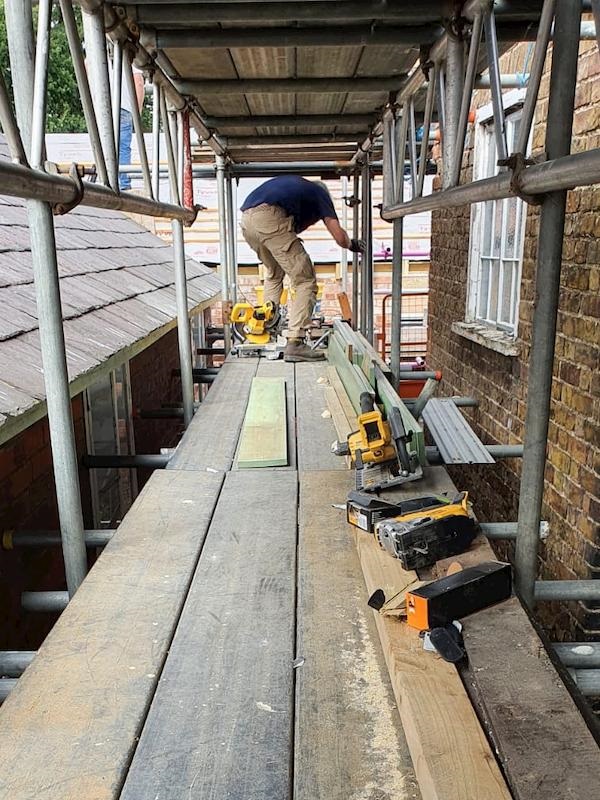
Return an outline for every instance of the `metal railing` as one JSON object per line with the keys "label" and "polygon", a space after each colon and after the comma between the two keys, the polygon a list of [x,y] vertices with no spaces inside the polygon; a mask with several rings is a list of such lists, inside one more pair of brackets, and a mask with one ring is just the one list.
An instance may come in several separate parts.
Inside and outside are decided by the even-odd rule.
{"label": "metal railing", "polygon": [[[425,358],[427,354],[427,347],[428,341],[427,334],[428,290],[407,290],[401,294],[401,304],[402,308],[401,317],[402,325],[400,335],[400,350],[401,360],[410,361],[418,357]],[[389,361],[391,353],[393,347],[391,317],[388,311],[388,307],[393,298],[393,294],[389,293],[382,298],[382,323],[381,330],[377,335],[380,354],[384,360]]]}

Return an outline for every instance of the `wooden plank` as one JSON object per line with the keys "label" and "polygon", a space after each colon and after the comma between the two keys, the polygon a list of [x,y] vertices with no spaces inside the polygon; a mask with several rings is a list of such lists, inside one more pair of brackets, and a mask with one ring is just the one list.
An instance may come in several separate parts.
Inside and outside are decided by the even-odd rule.
{"label": "wooden plank", "polygon": [[250,391],[251,383],[258,366],[258,359],[250,358],[230,359],[223,364],[205,399],[200,406],[168,464],[167,469],[182,470],[210,470],[225,471],[231,467],[236,449]]}
{"label": "wooden plank", "polygon": [[285,380],[286,395],[288,458],[288,469],[296,469],[297,465],[296,442],[296,410],[295,387],[295,364],[281,360],[270,360],[261,358],[256,373],[258,377],[279,377]]}
{"label": "wooden plank", "polygon": [[347,470],[344,460],[331,452],[331,445],[337,438],[335,427],[328,413],[323,418],[323,412],[328,412],[325,391],[327,384],[327,362],[323,360],[320,364],[296,363],[296,400],[298,463],[300,470]]}
{"label": "wooden plank", "polygon": [[464,636],[469,658],[468,685],[473,687],[483,711],[484,722],[488,725],[516,800],[564,800],[600,797],[600,751],[582,716],[557,673],[534,628],[515,597],[504,603],[471,616],[465,621]]}
{"label": "wooden plank", "polygon": [[355,410],[356,414],[360,413],[360,396],[362,392],[370,392],[374,394],[374,391],[359,367],[348,360],[334,334],[330,339],[328,347],[328,359],[330,363],[336,367],[341,381]]}
{"label": "wooden plank", "polygon": [[[572,797],[600,797],[600,752],[583,718],[561,680],[528,616],[517,599],[515,598],[463,620],[463,631],[469,658],[468,665],[463,672],[463,681],[494,745],[513,794],[518,800],[566,800]],[[458,562],[465,568],[496,557],[484,536],[479,536],[466,553],[439,561],[433,568],[419,573],[420,578],[433,579],[444,576],[452,562]],[[457,489],[443,467],[427,468],[424,480],[418,484],[419,492],[455,494]],[[397,497],[415,493],[415,485],[385,494]]]}
{"label": "wooden plank", "polygon": [[357,343],[356,333],[352,327],[348,323],[343,320],[335,319],[333,322],[334,335],[346,343],[353,344]]}
{"label": "wooden plank", "polygon": [[367,597],[356,552],[346,524],[344,512],[331,506],[333,502],[343,502],[353,483],[351,475],[344,472],[313,472],[300,473],[297,652],[304,662],[296,671],[296,721],[293,797],[297,800],[348,800],[352,798],[388,798],[392,800],[418,799],[420,795],[394,700],[373,617],[367,605]]}
{"label": "wooden plank", "polygon": [[387,380],[391,382],[392,378],[392,373],[389,365],[385,362],[377,351],[363,335],[356,330],[354,333],[359,343],[363,356],[363,369],[370,377],[373,387],[375,386],[373,365],[377,365]]}
{"label": "wooden plank", "polygon": [[357,429],[356,413],[335,367],[330,366],[327,370],[327,375],[330,385],[334,388],[347,420],[353,431]]}
{"label": "wooden plank", "polygon": [[[507,601],[471,616],[463,622],[463,632],[469,660],[463,671],[464,683],[494,745],[512,791],[516,800],[569,800],[574,797],[600,797],[600,751],[581,714],[564,685],[527,614],[516,597]],[[436,578],[445,575],[451,562],[458,562],[465,568],[495,557],[489,542],[479,535],[467,553],[440,561],[422,577]],[[449,489],[454,487],[449,478],[442,483]]]}
{"label": "wooden plank", "polygon": [[383,360],[378,352],[364,336],[358,331],[353,330],[349,324],[344,321],[336,320],[334,323],[334,330],[338,337],[345,342],[349,342],[352,346],[352,355],[350,360],[360,367],[364,374],[369,380],[372,387],[375,388],[375,373],[374,368],[376,364],[390,382],[392,375],[390,368],[387,363]]}
{"label": "wooden plank", "polygon": [[285,380],[280,377],[255,377],[253,379],[241,435],[237,464],[239,469],[258,468],[284,466],[288,464],[287,439],[286,398]]}
{"label": "wooden plank", "polygon": [[0,742],[0,799],[5,800],[113,800],[118,796],[134,746],[167,653],[223,479],[222,474],[155,471],[77,593],[48,636],[37,655],[1,709]]}
{"label": "wooden plank", "polygon": [[[327,405],[331,415],[337,435],[337,442],[346,442],[349,435],[352,431],[334,388],[328,385],[325,389],[325,394]],[[351,459],[348,454],[342,457],[348,468],[351,468]]]}
{"label": "wooden plank", "polygon": [[340,292],[337,294],[337,298],[343,320],[352,323],[352,311],[350,303],[348,296],[346,292]]}
{"label": "wooden plank", "polygon": [[148,800],[158,798],[261,800],[290,797],[290,753],[292,749],[295,570],[297,511],[297,473],[280,470],[228,472],[184,610],[121,796],[121,800]]}
{"label": "wooden plank", "polygon": [[[418,632],[402,622],[376,613],[375,619],[410,751],[424,800],[448,800],[455,797],[464,800],[510,800],[510,794],[455,667],[431,653],[425,652]],[[383,584],[392,586],[405,585],[417,577],[415,573],[407,573],[377,545],[375,538],[352,528],[369,595]]]}

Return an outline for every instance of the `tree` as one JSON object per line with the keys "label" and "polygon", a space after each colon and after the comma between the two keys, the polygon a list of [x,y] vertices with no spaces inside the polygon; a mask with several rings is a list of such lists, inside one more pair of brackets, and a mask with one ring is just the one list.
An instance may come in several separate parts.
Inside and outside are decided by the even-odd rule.
{"label": "tree", "polygon": [[[87,131],[63,22],[58,7],[53,8],[48,78],[47,133],[77,133]],[[4,0],[0,0],[0,64],[7,86],[11,91],[13,80],[17,77],[11,74],[10,67],[4,11]],[[81,9],[75,8],[76,18],[81,31]],[[37,9],[33,8],[35,26],[37,19]]]}

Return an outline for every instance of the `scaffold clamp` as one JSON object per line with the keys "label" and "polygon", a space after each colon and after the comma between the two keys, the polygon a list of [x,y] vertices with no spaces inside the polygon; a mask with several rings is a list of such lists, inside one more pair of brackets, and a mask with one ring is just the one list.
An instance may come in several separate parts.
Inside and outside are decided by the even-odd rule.
{"label": "scaffold clamp", "polygon": [[68,213],[81,203],[84,193],[84,188],[81,174],[80,173],[78,165],[73,162],[69,170],[69,177],[73,183],[75,191],[73,198],[69,201],[54,204],[52,208],[55,215],[63,215]]}
{"label": "scaffold clamp", "polygon": [[537,195],[532,195],[523,191],[521,183],[521,174],[526,167],[535,163],[532,159],[526,158],[522,152],[512,153],[507,159],[498,159],[498,166],[507,167],[511,170],[510,190],[512,194],[530,205],[539,205],[541,202],[541,197]]}

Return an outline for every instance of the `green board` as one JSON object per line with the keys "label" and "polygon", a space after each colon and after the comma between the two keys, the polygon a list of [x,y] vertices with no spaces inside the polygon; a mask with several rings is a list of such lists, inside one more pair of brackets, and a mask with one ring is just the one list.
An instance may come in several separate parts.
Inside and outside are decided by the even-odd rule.
{"label": "green board", "polygon": [[238,469],[244,469],[266,467],[287,466],[288,460],[287,425],[285,379],[278,377],[255,377],[253,380],[241,434],[238,455]]}
{"label": "green board", "polygon": [[408,445],[408,450],[417,454],[420,465],[426,465],[424,435],[422,429],[400,398],[387,378],[387,373],[382,370],[379,365],[380,360],[372,358],[374,351],[363,354],[355,348],[360,347],[366,350],[364,336],[359,339],[357,333],[353,332],[355,347],[353,353],[358,353],[360,358],[371,358],[371,367],[369,371],[372,383],[357,364],[353,364],[348,360],[340,342],[350,335],[348,331],[336,329],[334,335],[330,337],[328,345],[328,359],[336,368],[340,378],[357,413],[360,413],[360,392],[365,391],[370,391],[377,394],[378,402],[383,405],[388,415],[392,407],[397,407],[400,411],[406,431],[413,432],[413,439]]}

